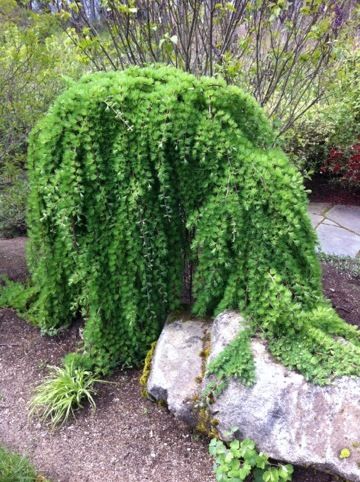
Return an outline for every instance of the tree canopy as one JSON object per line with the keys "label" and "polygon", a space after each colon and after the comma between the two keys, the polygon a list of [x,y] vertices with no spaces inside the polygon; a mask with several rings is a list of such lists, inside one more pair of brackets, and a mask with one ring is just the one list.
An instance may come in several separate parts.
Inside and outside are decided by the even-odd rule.
{"label": "tree canopy", "polygon": [[94,363],[105,371],[116,365],[129,366],[141,362],[149,346],[157,337],[169,312],[181,308],[184,273],[193,270],[191,311],[198,316],[210,315],[232,307],[246,314],[250,325],[225,350],[211,366],[219,381],[233,375],[250,384],[255,376],[249,348],[250,336],[258,330],[269,342],[269,349],[278,359],[318,383],[326,383],[332,376],[360,374],[360,332],[339,318],[322,295],[319,264],[315,251],[316,240],[307,212],[307,199],[300,175],[280,150],[273,147],[274,134],[262,110],[251,96],[217,78],[197,77],[171,67],[155,66],[142,68],[132,67],[121,72],[98,73],[86,76],[63,93],[33,131],[30,140],[29,165],[31,192],[29,207],[30,244],[29,259],[37,299],[33,309],[42,328],[48,333],[68,325],[80,312],[85,319],[84,350]]}

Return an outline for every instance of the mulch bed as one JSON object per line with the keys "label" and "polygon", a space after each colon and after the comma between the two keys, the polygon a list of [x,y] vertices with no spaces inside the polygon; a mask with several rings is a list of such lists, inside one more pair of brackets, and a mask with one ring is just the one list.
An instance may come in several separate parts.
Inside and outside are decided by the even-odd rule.
{"label": "mulch bed", "polygon": [[[97,411],[93,412],[87,408],[80,412],[77,418],[57,431],[51,432],[37,422],[28,419],[26,407],[33,389],[47,373],[47,365],[57,365],[66,353],[73,350],[79,342],[79,324],[74,325],[60,336],[54,338],[42,337],[37,329],[19,318],[11,309],[1,309],[0,314],[0,442],[12,449],[28,455],[39,470],[54,482],[136,482],[140,481],[157,482],[214,482],[212,471],[212,462],[207,452],[208,441],[177,420],[165,409],[141,397],[138,383],[139,371],[133,370],[116,372],[111,379],[113,383],[101,385],[97,399]],[[360,327],[360,309],[359,305],[360,281],[357,277],[342,272],[330,264],[323,264],[324,291],[344,319]],[[4,274],[15,280],[24,280],[26,276],[24,253],[25,238],[16,238],[12,240],[0,240],[0,274]],[[340,479],[311,469],[296,468],[294,482],[331,482]]]}
{"label": "mulch bed", "polygon": [[360,327],[360,276],[352,275],[329,263],[322,263],[323,277],[323,286],[326,297],[330,299],[333,306],[342,318],[346,320],[349,323]]}

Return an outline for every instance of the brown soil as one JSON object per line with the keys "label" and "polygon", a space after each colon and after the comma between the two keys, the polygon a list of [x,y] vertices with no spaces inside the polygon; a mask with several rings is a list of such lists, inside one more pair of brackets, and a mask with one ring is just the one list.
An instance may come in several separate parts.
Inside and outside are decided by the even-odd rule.
{"label": "brown soil", "polygon": [[360,276],[352,275],[345,271],[342,271],[335,267],[327,263],[323,263],[323,285],[325,294],[331,301],[333,306],[343,319],[344,319],[349,323],[360,327]]}
{"label": "brown soil", "polygon": [[[39,471],[54,482],[214,482],[212,471],[212,462],[207,452],[208,441],[177,420],[165,409],[141,397],[138,384],[139,372],[135,370],[115,373],[108,384],[99,386],[96,413],[87,408],[78,413],[77,418],[58,430],[51,432],[36,421],[27,419],[27,404],[33,389],[47,373],[47,365],[57,365],[65,354],[74,349],[79,340],[79,324],[55,338],[42,337],[37,329],[19,318],[11,309],[1,309],[0,314],[0,441],[11,449],[28,455]],[[360,310],[358,303],[360,288],[360,280],[338,271],[332,266],[324,265],[324,276],[325,290],[342,316],[350,322],[360,325]],[[15,280],[24,280],[27,276],[24,258],[25,237],[11,240],[0,239],[0,275],[4,274]],[[331,482],[340,479],[311,469],[296,468],[294,482]]]}

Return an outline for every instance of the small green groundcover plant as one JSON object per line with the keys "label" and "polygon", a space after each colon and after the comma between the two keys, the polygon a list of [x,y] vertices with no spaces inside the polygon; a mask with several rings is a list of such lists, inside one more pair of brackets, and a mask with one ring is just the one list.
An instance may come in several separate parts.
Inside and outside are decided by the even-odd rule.
{"label": "small green groundcover plant", "polygon": [[51,373],[47,379],[41,384],[37,388],[34,395],[29,404],[29,412],[30,416],[37,416],[47,422],[53,428],[64,423],[73,415],[75,410],[82,407],[85,401],[95,410],[96,406],[93,396],[96,394],[95,384],[101,381],[97,377],[93,372],[84,366],[85,357],[80,358],[83,366],[76,362],[76,354],[69,354],[65,359],[62,367],[51,367]]}
{"label": "small green groundcover plant", "polygon": [[156,340],[169,312],[180,308],[186,267],[192,266],[191,310],[195,316],[214,315],[226,309],[237,309],[246,316],[250,328],[233,342],[213,365],[213,372],[221,384],[232,375],[249,384],[254,382],[254,365],[249,347],[250,337],[257,333],[264,337],[272,354],[290,368],[300,371],[308,379],[322,385],[338,375],[360,375],[360,330],[346,324],[335,312],[322,294],[319,263],[315,252],[316,238],[307,213],[307,198],[301,177],[282,151],[273,147],[275,136],[263,112],[251,96],[218,78],[196,77],[171,67],[154,66],[86,76],[60,96],[31,134],[28,165],[30,186],[28,259],[35,296],[31,308],[32,315],[44,332],[52,333],[69,325],[80,313],[85,320],[84,347],[95,368],[105,373],[117,365],[133,366],[142,362],[151,343]]}
{"label": "small green groundcover plant", "polygon": [[42,476],[37,474],[34,468],[27,458],[9,451],[4,447],[0,445],[0,482],[50,482]]}
{"label": "small green groundcover plant", "polygon": [[209,453],[214,459],[214,472],[217,482],[239,482],[247,480],[257,482],[286,482],[292,480],[293,469],[292,465],[271,464],[267,455],[256,450],[255,443],[251,439],[237,440],[233,440],[229,444],[215,438],[209,443]]}
{"label": "small green groundcover plant", "polygon": [[360,258],[354,258],[347,256],[340,256],[323,253],[320,253],[319,257],[321,262],[325,263],[335,268],[339,272],[348,276],[348,277],[359,278],[360,280]]}

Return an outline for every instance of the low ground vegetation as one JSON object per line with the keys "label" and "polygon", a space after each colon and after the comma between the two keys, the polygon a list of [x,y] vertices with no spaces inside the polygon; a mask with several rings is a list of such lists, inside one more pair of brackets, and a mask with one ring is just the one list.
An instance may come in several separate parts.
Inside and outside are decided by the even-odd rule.
{"label": "low ground vegetation", "polygon": [[34,468],[27,458],[9,451],[4,447],[0,445],[0,482],[50,482],[42,476],[37,474]]}
{"label": "low ground vegetation", "polygon": [[319,258],[321,262],[329,266],[333,267],[340,273],[347,276],[351,279],[351,278],[360,280],[360,258],[354,258],[331,255],[323,253],[320,253]]}
{"label": "low ground vegetation", "polygon": [[69,361],[64,363],[64,367],[51,367],[51,373],[47,379],[36,389],[35,393],[30,402],[29,409],[30,416],[36,415],[48,423],[54,428],[66,422],[70,416],[74,416],[74,410],[83,407],[84,402],[87,402],[95,411],[96,405],[93,397],[96,393],[95,388],[95,384],[101,382],[91,371],[75,366],[74,362]]}
{"label": "low ground vegetation", "polygon": [[291,465],[272,464],[264,453],[258,453],[253,441],[249,439],[245,439],[241,441],[235,440],[227,444],[214,438],[210,443],[209,448],[210,455],[214,458],[214,471],[217,482],[239,482],[251,479],[255,482],[287,482],[292,480],[293,468]]}

